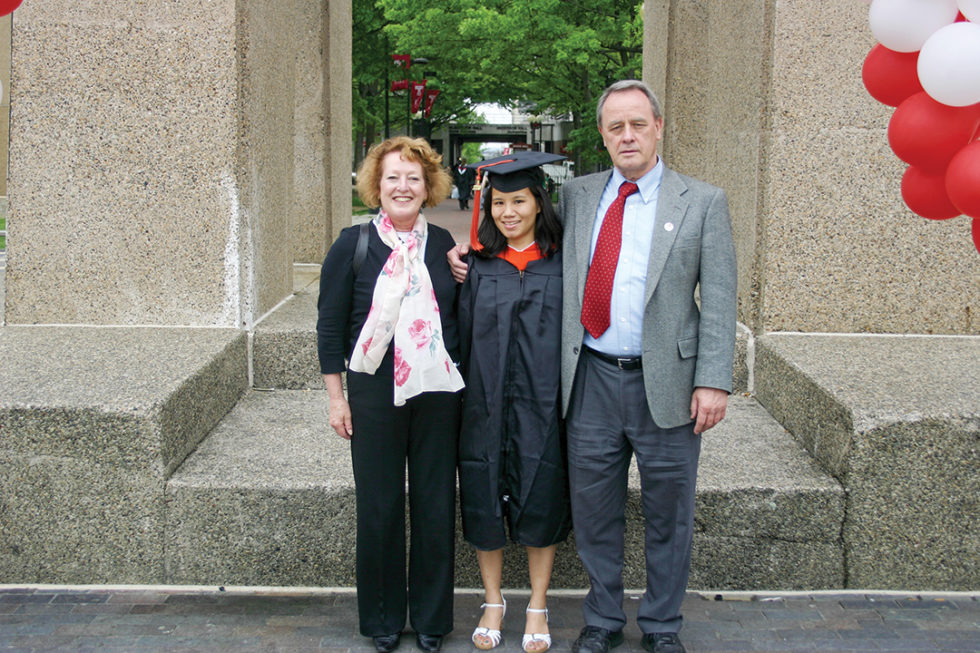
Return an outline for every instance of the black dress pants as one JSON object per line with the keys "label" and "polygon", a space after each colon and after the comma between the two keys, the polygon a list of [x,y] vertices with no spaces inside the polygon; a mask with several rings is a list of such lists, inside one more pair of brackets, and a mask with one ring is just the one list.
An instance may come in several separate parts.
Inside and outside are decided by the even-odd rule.
{"label": "black dress pants", "polygon": [[[452,631],[453,607],[456,450],[460,415],[459,393],[431,392],[414,397],[400,407],[393,406],[393,379],[389,376],[352,373],[348,373],[348,393],[354,433],[350,441],[356,490],[357,518],[356,572],[360,633],[370,637],[401,632],[408,616],[414,631],[430,635],[444,635]],[[411,522],[408,574],[406,581],[405,488],[406,459],[408,468],[409,506]]]}

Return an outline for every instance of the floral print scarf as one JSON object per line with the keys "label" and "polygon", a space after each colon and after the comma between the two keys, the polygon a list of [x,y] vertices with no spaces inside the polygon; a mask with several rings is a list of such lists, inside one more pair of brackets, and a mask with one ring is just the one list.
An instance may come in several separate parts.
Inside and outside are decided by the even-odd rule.
{"label": "floral print scarf", "polygon": [[394,339],[394,406],[404,405],[407,399],[428,391],[458,391],[464,387],[464,381],[447,353],[442,338],[440,312],[429,274],[422,258],[427,232],[427,223],[423,215],[419,215],[412,231],[403,239],[399,237],[389,217],[382,210],[373,221],[381,239],[392,251],[376,281],[370,311],[357,340],[350,362],[349,370],[374,374],[390,344]]}

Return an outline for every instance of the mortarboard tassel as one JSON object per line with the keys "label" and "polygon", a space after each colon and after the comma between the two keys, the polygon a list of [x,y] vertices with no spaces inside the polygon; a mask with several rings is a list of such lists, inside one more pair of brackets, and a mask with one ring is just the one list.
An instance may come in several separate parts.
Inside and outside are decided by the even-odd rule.
{"label": "mortarboard tassel", "polygon": [[481,200],[481,193],[483,184],[483,169],[489,167],[506,163],[512,163],[516,159],[507,159],[494,162],[477,168],[477,176],[473,187],[474,193],[474,202],[473,213],[471,221],[470,240],[471,249],[475,251],[481,251],[483,247],[478,238],[478,228]]}

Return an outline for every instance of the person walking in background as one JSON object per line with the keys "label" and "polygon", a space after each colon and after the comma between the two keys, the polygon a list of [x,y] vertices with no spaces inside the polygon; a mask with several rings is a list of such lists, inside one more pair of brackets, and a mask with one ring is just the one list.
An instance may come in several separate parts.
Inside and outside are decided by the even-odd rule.
{"label": "person walking in background", "polygon": [[561,243],[561,227],[543,185],[544,177],[540,165],[565,157],[535,152],[523,152],[470,165],[485,170],[489,184],[483,194],[484,213],[460,295],[459,318],[463,370],[467,382],[459,447],[459,482],[464,538],[475,547],[485,591],[482,617],[471,638],[477,649],[488,650],[499,645],[506,604],[501,591],[503,552],[508,537],[526,547],[531,588],[521,648],[528,653],[541,653],[551,647],[546,600],[557,544],[565,540],[571,527],[563,429],[560,422]]}
{"label": "person walking in background", "polygon": [[452,173],[453,180],[457,190],[459,206],[460,210],[469,210],[469,200],[472,193],[472,189],[475,179],[475,170],[466,165],[466,160],[461,157],[453,168]]}
{"label": "person walking in background", "polygon": [[[396,648],[408,616],[419,648],[430,653],[440,650],[443,636],[452,630],[453,602],[456,460],[462,378],[456,367],[459,340],[455,310],[457,288],[445,256],[455,243],[448,231],[427,223],[420,209],[437,204],[448,196],[452,183],[437,154],[425,140],[400,136],[385,141],[370,150],[357,175],[358,192],[366,205],[381,209],[364,232],[360,226],[344,229],[327,254],[321,270],[317,330],[319,362],[329,396],[329,423],[340,437],[350,440],[357,506],[356,578],[360,633],[371,638],[378,653],[388,653]],[[408,467],[408,496],[411,515],[410,558],[406,585],[405,498],[405,463]],[[341,374],[347,370],[348,397],[344,396]]]}

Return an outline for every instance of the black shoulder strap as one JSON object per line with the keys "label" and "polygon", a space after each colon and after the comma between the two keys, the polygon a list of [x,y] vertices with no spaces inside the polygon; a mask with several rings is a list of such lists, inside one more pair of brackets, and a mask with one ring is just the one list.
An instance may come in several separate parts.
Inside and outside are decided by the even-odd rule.
{"label": "black shoulder strap", "polygon": [[365,222],[360,225],[358,238],[352,262],[352,266],[355,277],[356,277],[362,264],[366,257],[368,245],[370,222]]}

